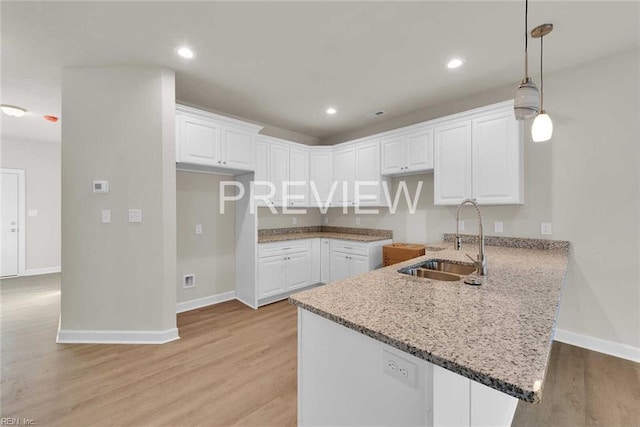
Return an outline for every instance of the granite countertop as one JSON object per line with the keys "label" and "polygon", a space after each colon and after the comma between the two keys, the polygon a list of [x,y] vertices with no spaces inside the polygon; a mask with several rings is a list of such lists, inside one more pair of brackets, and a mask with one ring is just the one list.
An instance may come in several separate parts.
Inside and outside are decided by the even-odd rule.
{"label": "granite countertop", "polygon": [[297,227],[259,230],[258,239],[258,243],[266,243],[315,238],[328,238],[361,242],[372,242],[392,239],[392,232],[389,230],[384,230],[360,228],[335,227],[323,226],[312,226],[310,227]]}
{"label": "granite countertop", "polygon": [[465,251],[475,257],[478,248],[471,243],[463,244],[463,252],[453,251],[451,242],[431,244],[425,256],[292,295],[289,300],[294,304],[401,350],[527,402],[538,402],[541,396],[568,259],[568,243],[539,245],[534,242],[552,242],[533,239],[513,239],[505,243],[512,247],[487,246],[488,273],[482,286],[465,285],[462,281],[446,282],[420,278],[401,274],[397,270],[425,260],[435,258],[468,263]]}

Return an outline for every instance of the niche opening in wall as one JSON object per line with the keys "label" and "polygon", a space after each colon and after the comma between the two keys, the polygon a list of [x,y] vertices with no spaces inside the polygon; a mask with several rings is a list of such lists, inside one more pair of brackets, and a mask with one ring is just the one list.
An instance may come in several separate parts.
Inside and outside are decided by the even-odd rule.
{"label": "niche opening in wall", "polygon": [[194,288],[195,286],[195,276],[194,274],[190,274],[188,275],[184,275],[183,278],[183,289]]}

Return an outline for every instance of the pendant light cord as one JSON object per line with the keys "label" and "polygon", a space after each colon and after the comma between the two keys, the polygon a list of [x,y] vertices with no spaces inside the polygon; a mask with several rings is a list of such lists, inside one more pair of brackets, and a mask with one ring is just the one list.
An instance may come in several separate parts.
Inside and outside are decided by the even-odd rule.
{"label": "pendant light cord", "polygon": [[525,78],[529,77],[528,76],[528,23],[528,0],[525,0]]}
{"label": "pendant light cord", "polygon": [[543,72],[543,40],[544,36],[540,36],[540,50],[541,54],[540,63],[540,72],[541,86],[540,90],[541,98],[541,112],[543,112],[544,111],[543,106],[543,98],[544,94],[543,89],[544,91]]}

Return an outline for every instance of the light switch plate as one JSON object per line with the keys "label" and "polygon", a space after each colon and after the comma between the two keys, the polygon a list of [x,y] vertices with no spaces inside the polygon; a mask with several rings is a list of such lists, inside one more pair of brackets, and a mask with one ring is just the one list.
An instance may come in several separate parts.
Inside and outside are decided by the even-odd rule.
{"label": "light switch plate", "polygon": [[357,217],[355,219],[355,225],[361,225],[361,218]]}
{"label": "light switch plate", "polygon": [[103,209],[101,212],[101,222],[104,223],[111,223],[111,210],[107,209]]}
{"label": "light switch plate", "polygon": [[195,233],[198,235],[202,234],[203,230],[202,229],[202,225],[200,224],[196,224],[195,227]]}
{"label": "light switch plate", "polygon": [[329,224],[329,219],[330,218],[326,217],[324,219],[324,224],[327,225]]}
{"label": "light switch plate", "polygon": [[552,235],[552,224],[550,223],[541,223],[540,233],[543,235]]}
{"label": "light switch plate", "polygon": [[292,225],[297,225],[297,217],[292,217]]}
{"label": "light switch plate", "polygon": [[458,227],[459,231],[464,231],[464,222],[465,221],[461,220],[459,221],[458,222]]}
{"label": "light switch plate", "polygon": [[128,212],[128,219],[129,223],[141,223],[142,221],[142,210],[140,209],[129,209]]}
{"label": "light switch plate", "polygon": [[502,233],[503,231],[503,222],[497,221],[495,222],[494,223],[494,232],[497,233]]}
{"label": "light switch plate", "polygon": [[27,213],[29,217],[37,217],[38,215],[38,210],[36,209],[29,209]]}

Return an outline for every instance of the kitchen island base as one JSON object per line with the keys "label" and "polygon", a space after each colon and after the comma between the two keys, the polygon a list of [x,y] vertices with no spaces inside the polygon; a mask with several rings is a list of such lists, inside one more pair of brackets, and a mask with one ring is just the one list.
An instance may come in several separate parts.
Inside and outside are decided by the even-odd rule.
{"label": "kitchen island base", "polygon": [[509,426],[516,410],[518,399],[416,357],[299,307],[298,312],[298,426],[358,425],[467,426]]}

